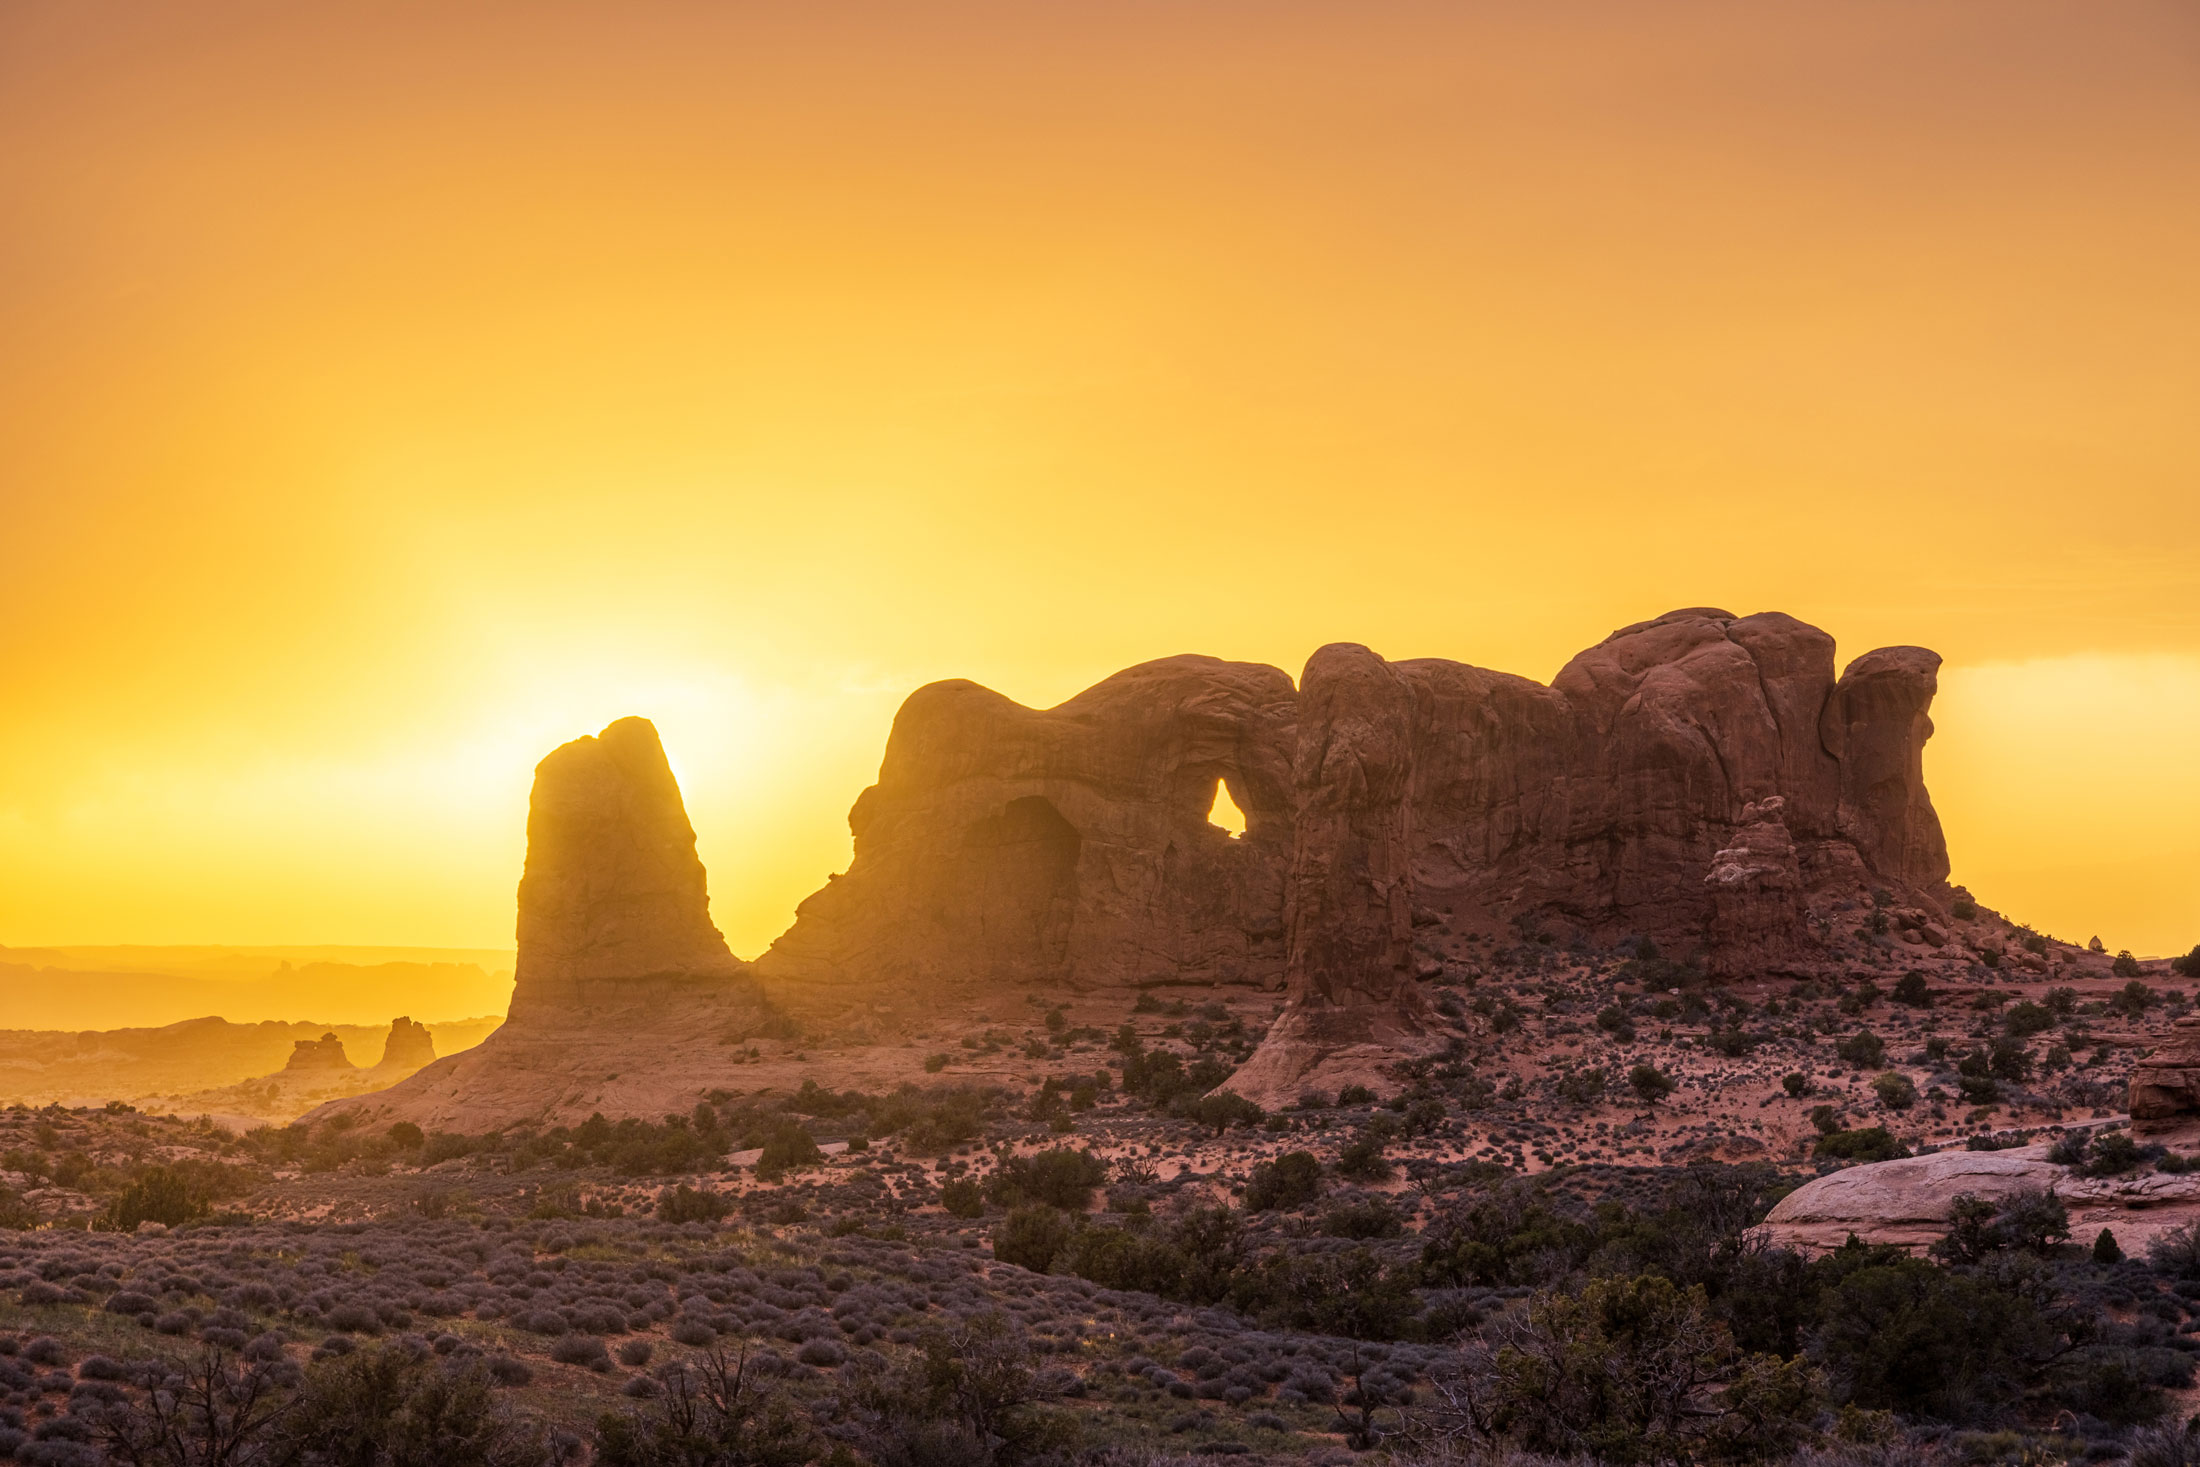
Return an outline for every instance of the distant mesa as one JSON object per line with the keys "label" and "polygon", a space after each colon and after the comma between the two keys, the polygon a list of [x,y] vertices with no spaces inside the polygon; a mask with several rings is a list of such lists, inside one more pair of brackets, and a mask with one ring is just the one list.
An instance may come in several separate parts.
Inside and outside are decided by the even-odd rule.
{"label": "distant mesa", "polygon": [[299,1039],[285,1068],[285,1074],[306,1074],[350,1071],[356,1068],[351,1062],[339,1037],[331,1031],[316,1039]]}
{"label": "distant mesa", "polygon": [[[1423,986],[1495,942],[1643,940],[1723,974],[1814,971],[1831,914],[1865,904],[1938,931],[1951,898],[1947,849],[1921,773],[1940,658],[1914,646],[1866,652],[1837,675],[1831,637],[1789,616],[1688,608],[1622,629],[1573,659],[1549,685],[1440,659],[1393,662],[1352,643],[1315,652],[1297,685],[1279,668],[1185,655],[1131,667],[1051,710],[1033,710],[964,680],[919,688],[898,712],[877,780],[853,804],[851,868],[800,905],[794,925],[751,967],[733,958],[713,923],[693,832],[654,727],[635,717],[558,748],[537,767],[519,895],[517,979],[509,1022],[485,1043],[345,1109],[448,1126],[680,1111],[731,1074],[725,1045],[783,1011],[830,1032],[857,1033],[973,996],[1243,985],[1285,994],[1283,1014],[1228,1087],[1269,1106],[1351,1082],[1394,1090],[1388,1066],[1440,1043]],[[1241,837],[1208,821],[1219,787],[1245,816]]]}

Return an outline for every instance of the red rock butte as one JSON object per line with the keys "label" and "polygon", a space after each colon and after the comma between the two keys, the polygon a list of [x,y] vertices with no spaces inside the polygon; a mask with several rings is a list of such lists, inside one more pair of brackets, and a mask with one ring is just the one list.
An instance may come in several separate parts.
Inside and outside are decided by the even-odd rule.
{"label": "red rock butte", "polygon": [[[683,1110],[710,1082],[699,1035],[761,999],[841,1032],[886,1033],[952,994],[1136,991],[1160,985],[1247,985],[1286,992],[1283,1014],[1228,1087],[1269,1105],[1342,1081],[1386,1085],[1381,1067],[1433,1044],[1422,988],[1476,940],[1507,930],[1608,944],[1643,936],[1718,973],[1811,972],[1831,912],[1859,901],[1897,902],[1928,922],[1949,901],[1947,850],[1921,773],[1940,658],[1914,646],[1868,651],[1837,675],[1832,637],[1791,617],[1690,608],[1622,629],[1571,660],[1550,685],[1435,658],[1392,663],[1355,644],[1322,647],[1295,684],[1280,668],[1183,655],[1131,667],[1053,709],[1033,710],[968,681],[919,688],[897,714],[877,780],[852,806],[852,865],[800,905],[793,926],[752,966],[733,959],[713,924],[694,835],[653,727],[631,718],[556,750],[537,767],[519,901],[517,981],[510,1022],[477,1049],[438,1062],[392,1090],[341,1105],[445,1124]],[[1246,817],[1241,837],[1208,822],[1218,783]]]}

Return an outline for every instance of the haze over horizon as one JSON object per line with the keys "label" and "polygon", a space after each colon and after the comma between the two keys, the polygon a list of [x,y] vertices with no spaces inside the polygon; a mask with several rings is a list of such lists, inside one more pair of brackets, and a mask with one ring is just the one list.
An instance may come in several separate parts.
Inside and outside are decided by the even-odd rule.
{"label": "haze over horizon", "polygon": [[321,944],[508,948],[531,768],[551,747],[631,713],[658,723],[698,833],[718,925],[752,956],[849,854],[845,810],[875,773],[895,706],[922,682],[963,676],[1044,707],[1133,662],[1189,650],[1298,668],[1335,639],[1548,678],[1612,629],[1684,605],[1787,611],[1836,635],[1842,656],[1913,642],[1946,657],[1926,771],[1961,884],[2021,922],[2154,955],[2200,942],[2200,331],[2200,16],[2171,4],[1944,3],[1417,6],[855,7],[795,15],[707,8],[37,4],[0,10],[0,562],[0,944]]}

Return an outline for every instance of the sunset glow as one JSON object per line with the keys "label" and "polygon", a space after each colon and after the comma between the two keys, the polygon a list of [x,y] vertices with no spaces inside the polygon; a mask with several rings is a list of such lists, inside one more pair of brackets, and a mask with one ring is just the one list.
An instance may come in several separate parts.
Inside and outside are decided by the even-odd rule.
{"label": "sunset glow", "polygon": [[716,918],[738,954],[760,952],[849,853],[846,808],[874,776],[896,706],[924,681],[965,676],[1044,707],[1135,661],[1189,650],[1298,668],[1325,641],[1463,660],[1543,679],[1614,628],[1680,605],[1787,611],[1835,634],[1844,659],[1888,642],[1930,645],[1946,658],[1927,767],[1959,883],[2055,936],[2167,954],[2200,937],[2200,17],[2168,3],[1533,4],[936,6],[31,4],[0,12],[0,943],[214,942],[508,946],[534,761],[628,713],[656,721],[698,831]]}

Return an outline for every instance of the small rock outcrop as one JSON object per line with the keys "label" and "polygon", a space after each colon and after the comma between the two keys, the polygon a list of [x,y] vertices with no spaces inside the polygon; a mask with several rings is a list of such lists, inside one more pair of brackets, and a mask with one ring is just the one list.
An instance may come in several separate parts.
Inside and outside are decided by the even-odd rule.
{"label": "small rock outcrop", "polygon": [[421,1069],[435,1060],[436,1053],[430,1032],[427,1027],[401,1015],[392,1022],[377,1069],[386,1072],[394,1071],[408,1073]]}
{"label": "small rock outcrop", "polygon": [[336,1033],[329,1032],[316,1039],[298,1039],[285,1066],[285,1073],[345,1072],[355,1069]]}
{"label": "small rock outcrop", "polygon": [[2200,1120],[2200,1014],[2177,1019],[2163,1043],[2134,1065],[2129,1086],[2128,1111],[2136,1129],[2159,1129]]}

